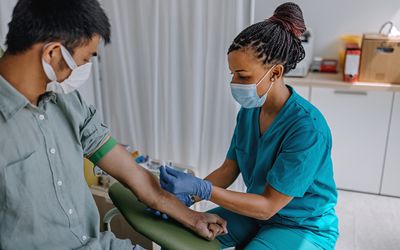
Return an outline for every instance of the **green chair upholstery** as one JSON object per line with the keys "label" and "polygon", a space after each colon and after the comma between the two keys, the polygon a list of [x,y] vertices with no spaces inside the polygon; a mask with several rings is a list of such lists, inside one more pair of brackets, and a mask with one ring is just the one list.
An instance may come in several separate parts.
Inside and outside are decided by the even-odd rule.
{"label": "green chair upholstery", "polygon": [[164,249],[173,250],[197,250],[205,250],[220,249],[220,245],[217,240],[209,241],[201,238],[172,219],[164,220],[145,210],[146,206],[139,201],[133,194],[120,183],[114,183],[109,190],[109,195],[114,204],[118,209],[130,225],[138,232],[159,245]]}

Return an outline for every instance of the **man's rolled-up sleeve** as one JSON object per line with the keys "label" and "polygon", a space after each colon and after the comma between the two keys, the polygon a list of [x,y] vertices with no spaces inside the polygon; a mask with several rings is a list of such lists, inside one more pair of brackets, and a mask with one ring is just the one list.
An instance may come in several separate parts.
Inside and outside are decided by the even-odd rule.
{"label": "man's rolled-up sleeve", "polygon": [[104,143],[106,139],[110,137],[110,129],[103,123],[99,113],[92,105],[88,106],[84,105],[86,113],[85,120],[83,124],[80,129],[80,134],[81,142],[85,158],[86,157],[92,155],[95,151],[97,149]]}

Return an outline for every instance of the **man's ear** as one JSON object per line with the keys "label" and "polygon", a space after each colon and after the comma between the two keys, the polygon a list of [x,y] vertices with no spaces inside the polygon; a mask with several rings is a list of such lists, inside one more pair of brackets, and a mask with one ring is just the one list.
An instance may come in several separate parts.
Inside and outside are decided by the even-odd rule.
{"label": "man's ear", "polygon": [[42,53],[42,57],[44,60],[46,62],[50,64],[53,59],[59,59],[54,57],[62,56],[61,55],[61,44],[58,42],[53,42],[44,45]]}

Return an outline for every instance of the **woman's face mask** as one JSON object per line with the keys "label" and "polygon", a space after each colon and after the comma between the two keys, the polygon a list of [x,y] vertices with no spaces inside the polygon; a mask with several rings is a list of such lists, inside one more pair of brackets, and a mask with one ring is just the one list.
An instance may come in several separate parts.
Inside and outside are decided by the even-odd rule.
{"label": "woman's face mask", "polygon": [[275,66],[274,64],[263,76],[257,83],[251,84],[230,83],[232,95],[234,98],[242,107],[247,108],[255,108],[260,107],[266,102],[267,98],[268,95],[273,85],[274,81],[271,82],[270,86],[265,94],[260,97],[257,92],[257,86],[262,83],[262,82],[272,70]]}
{"label": "woman's face mask", "polygon": [[68,78],[61,82],[57,82],[57,77],[55,72],[51,65],[42,58],[42,63],[44,71],[47,77],[51,82],[47,84],[46,91],[51,91],[62,94],[67,94],[72,92],[84,84],[88,80],[90,76],[92,63],[91,61],[78,67],[72,56],[65,47],[61,45],[61,53],[63,58],[68,66],[72,71]]}

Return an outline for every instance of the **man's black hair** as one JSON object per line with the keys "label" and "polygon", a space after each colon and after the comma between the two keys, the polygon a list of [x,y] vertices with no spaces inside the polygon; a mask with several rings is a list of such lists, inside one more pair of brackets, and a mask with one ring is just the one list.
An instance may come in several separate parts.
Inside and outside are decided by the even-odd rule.
{"label": "man's black hair", "polygon": [[12,19],[9,24],[9,30],[6,39],[7,53],[14,54],[21,53],[29,49],[36,43],[59,41],[71,52],[77,47],[89,42],[94,35],[98,35],[103,39],[106,44],[110,42],[110,24],[108,18],[100,4],[97,0],[19,0],[14,8],[12,15]]}

